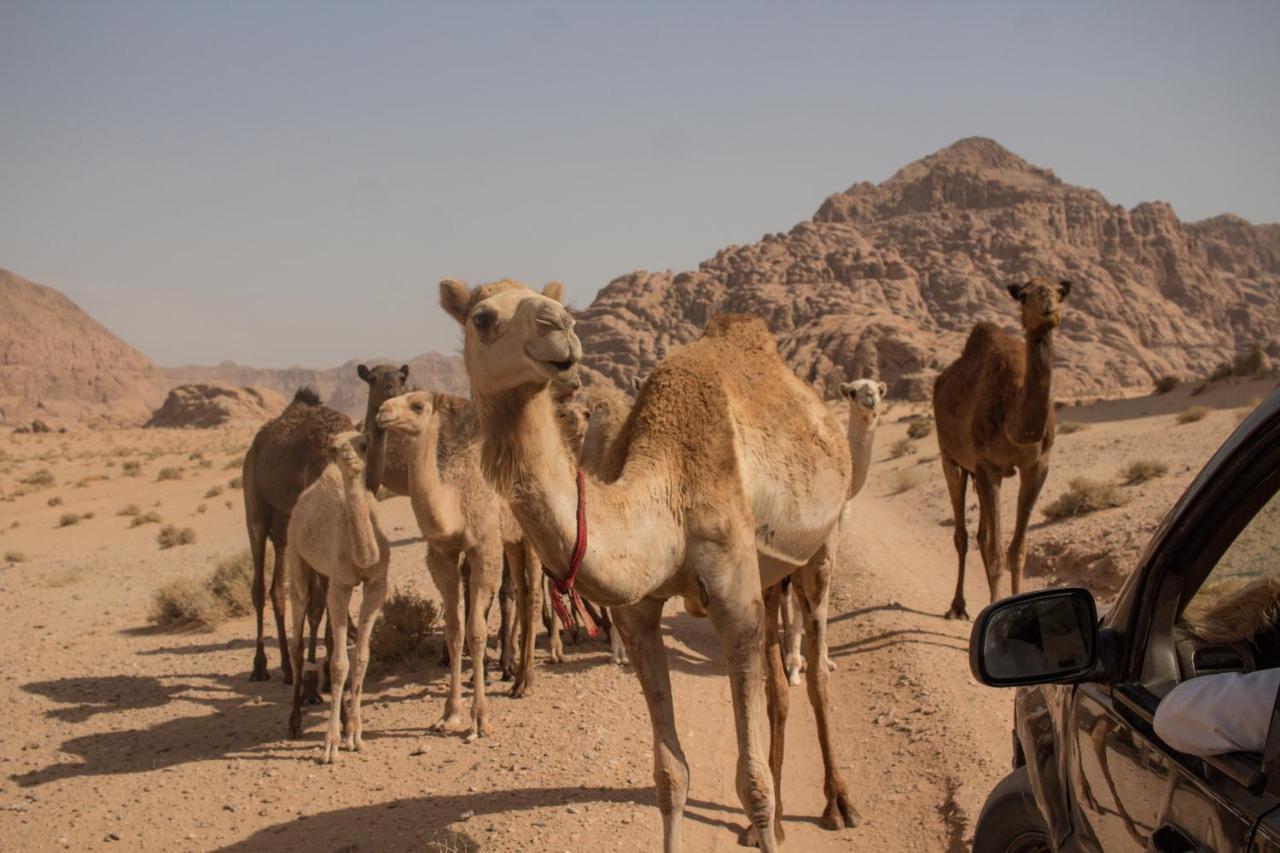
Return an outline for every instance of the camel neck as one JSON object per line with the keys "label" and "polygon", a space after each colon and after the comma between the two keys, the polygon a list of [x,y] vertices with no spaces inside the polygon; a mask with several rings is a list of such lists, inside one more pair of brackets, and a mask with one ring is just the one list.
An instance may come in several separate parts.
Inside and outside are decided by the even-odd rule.
{"label": "camel neck", "polygon": [[356,480],[343,476],[345,505],[353,558],[358,567],[367,568],[377,563],[380,556],[380,548],[375,531],[370,500],[370,494],[362,480]]}
{"label": "camel neck", "polygon": [[456,491],[442,483],[439,472],[438,453],[439,422],[444,413],[437,412],[426,427],[416,437],[415,446],[409,460],[409,488],[410,500],[424,537],[428,539],[446,539],[456,534],[460,516]]}
{"label": "camel neck", "polygon": [[1015,418],[1009,438],[1018,444],[1030,444],[1039,442],[1043,439],[1052,402],[1051,386],[1053,350],[1053,333],[1051,329],[1027,331],[1025,342],[1026,373],[1015,403]]}
{"label": "camel neck", "polygon": [[876,428],[878,424],[879,413],[875,414],[870,420],[865,419],[856,411],[852,411],[849,418],[848,439],[852,460],[852,478],[849,494],[850,499],[860,492],[868,477]]}
{"label": "camel neck", "polygon": [[[500,395],[475,395],[484,437],[482,460],[485,476],[508,502],[513,513],[545,567],[556,578],[565,577],[577,534],[577,468],[560,437],[551,398],[545,388],[527,387]],[[632,603],[656,589],[674,570],[675,557],[666,560],[665,547],[675,548],[677,535],[670,508],[661,504],[662,491],[652,476],[627,478],[625,474],[617,482],[605,485],[588,477],[582,495],[591,532],[577,578],[577,586],[597,604],[612,606]]]}

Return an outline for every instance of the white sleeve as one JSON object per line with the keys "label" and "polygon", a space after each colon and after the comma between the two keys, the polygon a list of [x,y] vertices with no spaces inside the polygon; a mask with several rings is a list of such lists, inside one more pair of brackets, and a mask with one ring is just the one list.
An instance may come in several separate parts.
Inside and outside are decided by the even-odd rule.
{"label": "white sleeve", "polygon": [[1159,704],[1154,720],[1155,733],[1174,749],[1193,755],[1210,756],[1235,751],[1262,753],[1265,746],[1273,707],[1280,684],[1280,667],[1249,673],[1223,673],[1192,678],[1175,687]]}

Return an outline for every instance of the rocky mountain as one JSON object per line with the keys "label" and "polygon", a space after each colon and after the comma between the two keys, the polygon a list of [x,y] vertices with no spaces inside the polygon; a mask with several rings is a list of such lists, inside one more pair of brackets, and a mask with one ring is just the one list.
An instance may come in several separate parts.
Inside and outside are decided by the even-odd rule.
{"label": "rocky mountain", "polygon": [[120,340],[59,291],[29,281],[0,268],[0,424],[20,424],[36,418],[49,422],[140,423],[163,397],[169,384],[144,354]]}
{"label": "rocky mountain", "polygon": [[148,428],[210,428],[232,423],[260,424],[282,412],[286,405],[285,398],[273,390],[249,386],[238,387],[218,384],[194,383],[177,386],[170,390],[162,406],[154,411],[144,426]]}
{"label": "rocky mountain", "polygon": [[863,182],[826,199],[812,219],[746,246],[729,246],[688,272],[634,272],[611,281],[579,316],[578,325],[590,370],[629,390],[632,376],[645,374],[673,347],[693,341],[713,312],[745,312],[765,317],[796,372],[832,396],[839,381],[879,374],[895,397],[927,398],[934,374],[957,355],[973,323],[988,319],[1016,330],[1016,312],[1004,286],[1038,272],[1068,278],[1074,285],[1056,344],[1055,389],[1062,397],[1143,385],[1162,375],[1201,376],[1238,351],[1259,345],[1276,355],[1280,330],[1280,224],[1259,226],[1230,215],[1184,224],[1165,202],[1143,203],[1129,210],[1109,202],[1099,192],[1065,183],[1048,170],[1031,165],[987,138],[967,138],[908,166],[879,185]]}

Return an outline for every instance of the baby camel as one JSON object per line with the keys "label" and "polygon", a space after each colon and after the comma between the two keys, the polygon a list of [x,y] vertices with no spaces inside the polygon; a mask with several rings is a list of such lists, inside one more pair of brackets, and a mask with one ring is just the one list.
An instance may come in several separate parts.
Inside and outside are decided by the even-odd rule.
{"label": "baby camel", "polygon": [[[848,439],[852,460],[852,481],[849,494],[850,500],[857,495],[865,484],[869,470],[876,428],[883,411],[883,400],[888,388],[884,382],[868,379],[860,379],[852,382],[840,383],[839,394],[850,401]],[[801,639],[804,628],[794,616],[792,599],[800,594],[793,589],[792,595],[782,598],[782,614],[786,639],[786,669],[790,684],[799,685],[807,660],[801,653]],[[830,584],[822,588],[822,599],[815,605],[815,616],[826,619],[829,605]],[[835,670],[835,664],[830,658],[826,648],[821,648],[821,657],[828,669]],[[800,607],[797,597],[795,607]]]}
{"label": "baby camel", "polygon": [[[328,578],[327,606],[333,630],[331,706],[322,762],[334,762],[339,746],[339,721],[344,719],[347,749],[362,750],[362,689],[369,658],[370,630],[386,599],[389,556],[388,542],[377,522],[375,502],[365,483],[367,436],[351,431],[335,437],[331,444],[333,459],[318,479],[300,495],[289,524],[285,560],[293,607],[292,662],[295,671],[302,672],[302,623],[316,589],[315,573]],[[342,696],[348,673],[347,635],[349,606],[354,586],[364,584],[357,634],[349,719],[343,714]],[[294,699],[288,727],[291,739],[301,737],[302,677],[294,680]]]}

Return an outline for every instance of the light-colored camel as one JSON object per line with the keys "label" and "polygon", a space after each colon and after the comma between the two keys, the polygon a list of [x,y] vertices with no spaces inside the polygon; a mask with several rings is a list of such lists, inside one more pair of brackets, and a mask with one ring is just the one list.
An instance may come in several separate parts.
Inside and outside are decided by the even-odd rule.
{"label": "light-colored camel", "polygon": [[[749,832],[767,852],[783,837],[779,799],[786,686],[776,630],[766,656],[767,616],[763,592],[790,574],[799,577],[808,602],[818,600],[815,577],[837,543],[832,538],[851,483],[848,444],[824,403],[783,364],[768,329],[755,318],[714,317],[701,340],[669,356],[645,381],[639,398],[606,458],[602,476],[577,477],[577,465],[560,436],[548,384],[574,379],[582,350],[555,282],[538,294],[518,282],[500,281],[471,290],[454,279],[441,282],[441,305],[464,327],[464,359],[484,437],[482,463],[485,475],[506,498],[537,553],[558,578],[566,578],[575,544],[584,544],[575,581],[585,595],[613,610],[644,693],[654,732],[655,777],[667,851],[679,850],[689,771],[676,732],[668,667],[660,627],[663,604],[671,596],[695,597],[708,612],[727,660],[738,743],[737,789],[750,822]],[[857,821],[831,750],[826,668],[813,656],[823,641],[811,635],[808,677],[825,765],[826,825],[834,828]],[[588,518],[589,537],[579,542],[578,507]],[[806,613],[805,627],[819,633],[825,627]],[[770,718],[772,742],[765,741],[766,712]]]}
{"label": "light-colored camel", "polygon": [[[317,574],[327,578],[327,606],[334,634],[334,647],[331,658],[331,689],[330,712],[322,762],[330,763],[336,759],[340,742],[339,720],[345,723],[347,749],[362,750],[362,694],[369,658],[370,631],[386,599],[390,551],[387,539],[378,525],[376,502],[365,481],[367,438],[363,433],[351,432],[337,436],[332,443],[333,460],[318,479],[300,495],[291,518],[285,559],[293,608],[292,664],[299,673],[303,670],[301,626],[313,593],[319,589],[312,576]],[[357,629],[349,714],[344,714],[343,695],[349,668],[347,647],[348,611],[353,591],[358,584],[364,587]],[[302,678],[294,686],[293,706],[289,721],[290,738],[301,737]]]}
{"label": "light-colored camel", "polygon": [[[1026,549],[1026,529],[1033,507],[1048,474],[1050,452],[1055,440],[1055,421],[1051,387],[1054,331],[1061,322],[1062,304],[1072,288],[1070,282],[1036,277],[1025,284],[1008,286],[1009,294],[1020,303],[1024,340],[1020,341],[989,322],[979,322],[970,333],[960,357],[939,374],[934,386],[933,403],[941,462],[950,495],[955,522],[954,542],[958,557],[957,587],[947,618],[969,618],[964,597],[964,578],[968,538],[965,520],[965,496],[968,478],[973,476],[979,501],[978,540],[993,602],[998,596],[999,581],[1007,560],[1013,594],[1019,591]],[[1014,531],[1006,554],[1001,553],[1000,482],[1017,470],[1020,480]]]}
{"label": "light-colored camel", "polygon": [[[268,537],[274,545],[275,561],[270,590],[281,653],[284,683],[291,684],[293,678],[285,621],[284,559],[290,515],[302,491],[317,479],[331,460],[332,441],[338,435],[355,429],[348,416],[322,405],[315,390],[305,387],[298,390],[292,401],[281,414],[259,429],[244,459],[242,477],[246,524],[254,567],[252,595],[256,616],[256,648],[251,681],[267,680],[269,676],[263,637],[263,621],[265,601],[265,551]],[[324,609],[321,596],[308,615],[312,634],[308,657],[314,662],[317,628]]]}
{"label": "light-colored camel", "polygon": [[[430,727],[435,731],[469,731],[468,739],[489,734],[484,668],[488,610],[502,580],[502,560],[505,551],[525,624],[532,625],[539,606],[540,565],[506,504],[480,474],[480,430],[472,403],[448,395],[417,391],[384,401],[376,416],[380,428],[414,437],[414,448],[410,457],[410,501],[427,547],[426,565],[442,597],[450,668],[450,690],[442,716]],[[534,631],[525,631],[519,671],[511,692],[512,697],[526,696],[533,684]],[[472,661],[474,694],[469,725],[464,720],[462,706],[462,648],[466,615],[465,637]],[[470,612],[464,614],[460,562],[464,557],[469,564]]]}
{"label": "light-colored camel", "polygon": [[[860,379],[852,382],[840,383],[839,390],[841,397],[848,399],[850,408],[847,434],[852,463],[852,482],[850,490],[850,500],[858,494],[865,484],[869,470],[876,428],[883,411],[883,402],[887,389],[885,383],[870,379]],[[786,639],[786,668],[790,684],[799,685],[806,660],[801,653],[801,642],[803,627],[794,615],[793,602],[797,594],[784,595],[781,606]],[[830,659],[827,648],[822,648],[821,656],[829,670],[835,670],[835,663]],[[826,588],[827,600],[820,602],[820,609],[824,617],[828,610],[830,590],[829,584]]]}

